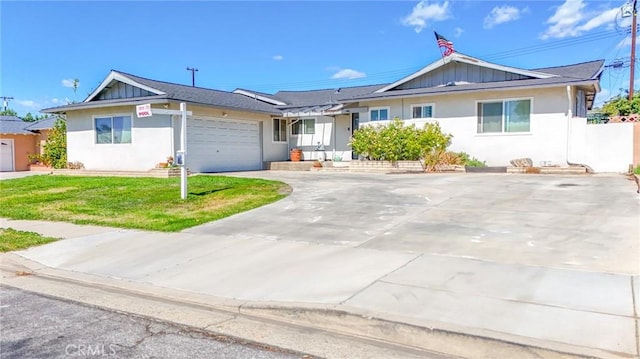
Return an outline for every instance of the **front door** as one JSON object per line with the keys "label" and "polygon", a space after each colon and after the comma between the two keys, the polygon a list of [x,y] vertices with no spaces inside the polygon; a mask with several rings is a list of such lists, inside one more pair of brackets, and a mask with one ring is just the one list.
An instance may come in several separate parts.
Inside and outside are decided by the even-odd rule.
{"label": "front door", "polygon": [[[359,127],[359,113],[356,112],[351,114],[351,129],[352,129],[351,133],[353,136],[353,134]],[[353,151],[352,152],[352,158],[353,160],[358,159],[358,157],[359,155]]]}

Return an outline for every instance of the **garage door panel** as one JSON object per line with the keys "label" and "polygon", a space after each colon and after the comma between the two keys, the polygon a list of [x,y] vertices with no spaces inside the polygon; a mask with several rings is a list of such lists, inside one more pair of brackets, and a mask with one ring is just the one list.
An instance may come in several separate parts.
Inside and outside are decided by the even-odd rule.
{"label": "garage door panel", "polygon": [[5,172],[14,171],[14,162],[13,143],[13,139],[0,139],[0,171]]}
{"label": "garage door panel", "polygon": [[188,154],[188,161],[187,165],[193,172],[214,172],[244,170],[257,170],[262,168],[260,139],[259,132],[259,124],[255,122],[246,122],[238,120],[214,120],[190,119],[187,126]]}

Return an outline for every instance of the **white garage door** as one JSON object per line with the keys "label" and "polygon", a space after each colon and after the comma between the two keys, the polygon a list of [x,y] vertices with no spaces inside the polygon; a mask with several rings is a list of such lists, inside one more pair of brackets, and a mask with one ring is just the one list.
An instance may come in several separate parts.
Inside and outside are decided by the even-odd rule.
{"label": "white garage door", "polygon": [[187,167],[194,172],[217,172],[247,170],[257,170],[262,169],[262,160],[259,123],[245,121],[225,119],[206,120],[194,118],[187,121]]}
{"label": "white garage door", "polygon": [[13,139],[0,139],[0,171],[5,172],[13,171],[14,169]]}

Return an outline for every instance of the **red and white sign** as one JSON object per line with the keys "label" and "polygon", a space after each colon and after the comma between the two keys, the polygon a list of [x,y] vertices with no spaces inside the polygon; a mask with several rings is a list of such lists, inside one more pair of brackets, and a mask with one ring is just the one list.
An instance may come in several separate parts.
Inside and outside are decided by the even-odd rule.
{"label": "red and white sign", "polygon": [[144,104],[142,105],[137,105],[136,107],[137,117],[140,118],[146,117],[150,117],[154,114],[152,114],[151,105],[149,104]]}

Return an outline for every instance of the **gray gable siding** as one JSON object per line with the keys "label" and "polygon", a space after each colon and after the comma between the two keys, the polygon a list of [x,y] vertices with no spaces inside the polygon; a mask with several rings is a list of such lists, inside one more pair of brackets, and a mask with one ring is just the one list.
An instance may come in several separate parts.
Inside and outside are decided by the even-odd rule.
{"label": "gray gable siding", "polygon": [[465,63],[452,62],[435,70],[418,77],[398,86],[393,90],[403,90],[434,87],[445,85],[452,82],[483,83],[530,79],[530,77],[509,72],[491,69]]}
{"label": "gray gable siding", "polygon": [[151,96],[155,95],[155,94],[137,87],[117,81],[111,83],[109,88],[101,92],[94,100],[107,100],[120,99],[142,97]]}

